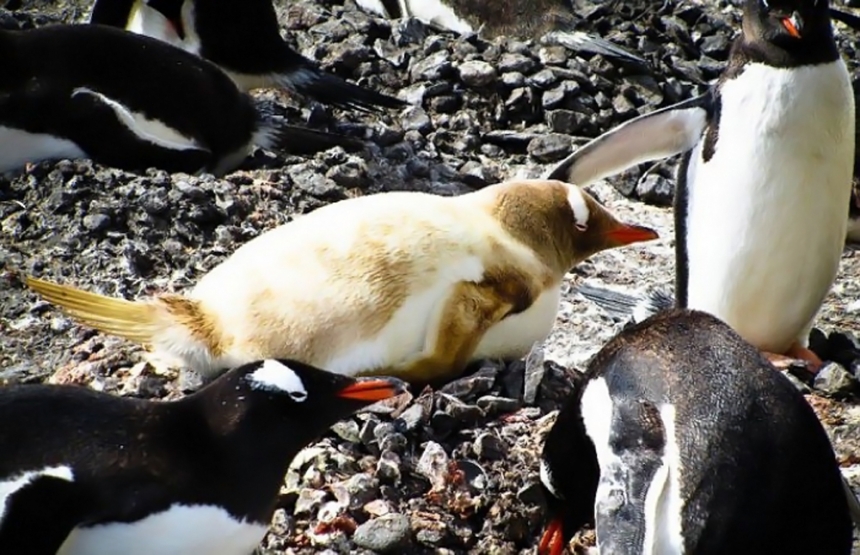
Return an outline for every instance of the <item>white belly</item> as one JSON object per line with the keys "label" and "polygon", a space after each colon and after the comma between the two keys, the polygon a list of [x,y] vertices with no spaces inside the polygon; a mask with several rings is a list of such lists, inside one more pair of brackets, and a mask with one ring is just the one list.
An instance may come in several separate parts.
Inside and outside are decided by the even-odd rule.
{"label": "white belly", "polygon": [[781,70],[755,64],[723,87],[720,135],[715,154],[706,165],[701,160],[701,143],[696,147],[688,173],[689,190],[687,247],[689,264],[688,307],[708,311],[727,322],[745,338],[761,349],[783,353],[796,338],[805,344],[805,335],[836,275],[846,233],[846,208],[851,190],[854,147],[854,113],[852,87],[842,61],[827,65]]}
{"label": "white belly", "polygon": [[0,172],[5,172],[22,168],[27,162],[34,163],[44,160],[87,158],[86,153],[72,141],[46,134],[33,133],[0,125]]}
{"label": "white belly", "polygon": [[221,508],[207,506],[191,506],[173,505],[166,511],[152,515],[134,523],[114,523],[74,529],[56,555],[155,555],[249,555],[263,538],[267,530],[266,526],[237,521]]}
{"label": "white belly", "polygon": [[141,1],[135,3],[127,26],[127,30],[134,33],[152,37],[168,43],[174,46],[182,48],[183,42],[176,32],[172,25],[162,13]]}

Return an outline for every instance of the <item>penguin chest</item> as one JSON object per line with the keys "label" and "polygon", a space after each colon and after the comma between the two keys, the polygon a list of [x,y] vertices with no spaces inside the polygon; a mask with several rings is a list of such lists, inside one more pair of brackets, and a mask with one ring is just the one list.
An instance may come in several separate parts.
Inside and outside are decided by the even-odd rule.
{"label": "penguin chest", "polygon": [[113,555],[117,553],[128,555],[180,555],[195,554],[220,555],[249,555],[263,538],[268,526],[237,519],[221,508],[212,506],[191,506],[175,504],[165,511],[151,515],[134,522],[120,522],[101,524],[95,526],[74,528],[56,555]]}
{"label": "penguin chest", "polygon": [[781,353],[807,330],[835,277],[845,239],[846,225],[845,209],[851,191],[854,145],[854,110],[852,89],[844,63],[840,62],[781,70],[755,63],[722,86],[717,138],[709,148],[706,140],[697,144],[687,170],[686,236],[679,239],[686,245],[688,307],[708,311],[722,319],[759,348]]}
{"label": "penguin chest", "polygon": [[86,154],[77,144],[67,139],[46,134],[38,133],[32,133],[19,129],[0,125],[0,173],[23,167],[28,162],[34,163],[46,160],[86,158]]}

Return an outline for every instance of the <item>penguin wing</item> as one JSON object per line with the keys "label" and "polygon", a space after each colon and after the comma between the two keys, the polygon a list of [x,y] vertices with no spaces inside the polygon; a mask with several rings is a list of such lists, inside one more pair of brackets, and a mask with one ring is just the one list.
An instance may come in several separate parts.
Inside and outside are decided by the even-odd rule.
{"label": "penguin wing", "polygon": [[212,153],[195,139],[187,136],[159,120],[150,118],[95,90],[85,87],[78,87],[72,91],[68,119],[70,136],[83,150],[97,162],[125,169],[142,169],[148,167],[155,167],[172,172],[196,173],[210,164],[213,158]]}
{"label": "penguin wing", "polygon": [[573,153],[549,171],[545,179],[555,179],[583,186],[641,163],[668,157],[690,150],[698,143],[704,132],[711,112],[712,92],[635,118],[597,137]]}
{"label": "penguin wing", "polygon": [[93,514],[96,508],[96,496],[85,487],[76,482],[52,475],[42,475],[32,480],[25,486],[11,493],[0,508],[0,553],[15,553],[21,555],[55,555],[75,527],[84,522]]}

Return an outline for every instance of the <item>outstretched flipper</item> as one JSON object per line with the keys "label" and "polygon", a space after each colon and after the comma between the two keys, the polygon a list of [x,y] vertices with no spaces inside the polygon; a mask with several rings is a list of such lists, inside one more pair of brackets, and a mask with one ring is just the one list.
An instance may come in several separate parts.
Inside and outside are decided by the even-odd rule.
{"label": "outstretched flipper", "polygon": [[545,178],[560,180],[583,186],[608,176],[616,174],[640,163],[666,158],[692,149],[700,140],[712,112],[712,95],[710,92],[700,96],[635,118],[599,136],[577,150],[549,171]]}
{"label": "outstretched flipper", "polygon": [[553,31],[546,34],[544,39],[547,43],[562,46],[573,51],[582,51],[601,55],[608,58],[617,59],[642,65],[647,65],[647,61],[643,58],[626,49],[598,36],[577,31],[573,32],[567,31]]}

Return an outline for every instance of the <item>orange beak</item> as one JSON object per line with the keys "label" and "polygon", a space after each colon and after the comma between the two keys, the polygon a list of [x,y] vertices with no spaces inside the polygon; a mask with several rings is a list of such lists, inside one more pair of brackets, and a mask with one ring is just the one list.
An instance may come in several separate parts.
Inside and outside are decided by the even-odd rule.
{"label": "orange beak", "polygon": [[561,555],[564,549],[563,526],[561,518],[556,518],[550,522],[545,530],[538,548],[538,555]]}
{"label": "orange beak", "polygon": [[337,394],[338,397],[354,400],[374,402],[394,397],[406,391],[406,384],[400,380],[393,378],[358,378],[356,382],[340,390]]}
{"label": "orange beak", "polygon": [[615,246],[621,246],[628,245],[633,243],[647,241],[659,238],[658,232],[650,228],[636,225],[618,224],[618,226],[606,233],[607,238]]}
{"label": "orange beak", "polygon": [[801,34],[799,30],[794,16],[782,19],[782,23],[785,28],[792,37],[799,39],[801,38]]}

